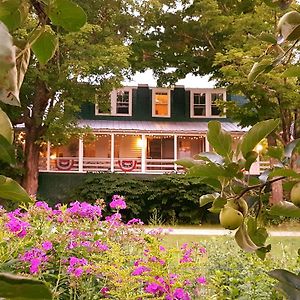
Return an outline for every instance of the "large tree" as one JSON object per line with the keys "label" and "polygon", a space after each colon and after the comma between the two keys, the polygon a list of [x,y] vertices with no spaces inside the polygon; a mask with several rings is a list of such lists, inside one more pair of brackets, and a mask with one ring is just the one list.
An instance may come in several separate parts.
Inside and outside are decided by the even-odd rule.
{"label": "large tree", "polygon": [[[25,172],[22,183],[29,194],[36,195],[38,180],[38,166],[40,146],[46,140],[55,141],[63,141],[76,131],[76,117],[81,105],[84,101],[98,101],[100,96],[107,95],[112,88],[119,85],[128,66],[129,47],[125,44],[131,38],[131,32],[136,24],[136,16],[128,9],[135,4],[128,1],[106,1],[96,0],[91,2],[79,1],[87,14],[87,24],[77,31],[73,32],[68,32],[65,27],[58,23],[54,25],[47,15],[49,6],[43,1],[31,1],[27,3],[36,9],[29,19],[17,30],[12,30],[16,39],[23,39],[30,40],[30,35],[35,26],[39,26],[42,19],[45,23],[43,30],[53,37],[50,42],[56,43],[56,35],[59,39],[59,46],[53,51],[54,55],[50,60],[41,61],[38,56],[48,51],[46,43],[39,45],[33,44],[34,56],[31,56],[30,62],[20,94],[21,106],[17,109],[10,109],[13,122],[24,124],[26,133],[25,140],[25,157],[24,166]],[[58,3],[65,3],[70,2],[63,0]]]}

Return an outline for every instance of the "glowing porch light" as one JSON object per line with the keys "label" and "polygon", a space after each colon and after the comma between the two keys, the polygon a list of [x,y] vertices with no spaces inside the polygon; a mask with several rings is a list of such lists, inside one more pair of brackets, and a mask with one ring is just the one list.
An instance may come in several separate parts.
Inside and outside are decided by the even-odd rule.
{"label": "glowing porch light", "polygon": [[143,139],[139,138],[137,140],[137,147],[141,148],[145,147],[145,141],[144,143]]}

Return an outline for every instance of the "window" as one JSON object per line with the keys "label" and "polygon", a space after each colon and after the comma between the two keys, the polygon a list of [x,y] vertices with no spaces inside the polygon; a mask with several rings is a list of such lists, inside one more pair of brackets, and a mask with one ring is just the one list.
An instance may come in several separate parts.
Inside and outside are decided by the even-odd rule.
{"label": "window", "polygon": [[193,106],[193,115],[196,116],[205,116],[206,114],[206,94],[204,93],[195,93],[193,99],[194,97]]}
{"label": "window", "polygon": [[116,108],[116,114],[129,114],[129,91],[117,91]]}
{"label": "window", "polygon": [[217,107],[216,102],[216,101],[223,100],[223,93],[212,93],[211,96],[211,115],[214,116],[219,116],[221,114],[221,110]]}
{"label": "window", "polygon": [[220,100],[225,100],[225,89],[190,89],[190,114],[191,118],[214,118],[221,117],[222,111],[217,107],[216,102]]}
{"label": "window", "polygon": [[105,101],[107,100],[102,101],[101,105],[96,105],[96,112],[95,110],[96,115],[106,115],[127,116],[131,116],[132,112],[132,89],[130,88],[123,88],[121,89],[115,90],[111,92],[110,97],[110,101]]}
{"label": "window", "polygon": [[159,117],[170,117],[170,90],[155,90],[155,88],[152,92],[152,116]]}

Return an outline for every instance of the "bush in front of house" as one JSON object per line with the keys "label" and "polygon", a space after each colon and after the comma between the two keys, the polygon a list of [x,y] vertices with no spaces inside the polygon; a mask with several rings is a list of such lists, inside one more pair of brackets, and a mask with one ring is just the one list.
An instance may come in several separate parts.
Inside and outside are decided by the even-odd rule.
{"label": "bush in front of house", "polygon": [[112,213],[104,218],[102,214],[106,207],[100,202],[93,204],[82,202],[75,202],[69,205],[59,205],[54,209],[49,207],[47,203],[39,201],[28,207],[9,212],[0,207],[0,239],[0,268],[1,272],[9,272],[38,279],[46,283],[53,295],[53,300],[76,299],[155,299],[178,300],[201,299],[206,293],[205,263],[207,259],[206,249],[198,243],[184,244],[180,247],[169,247],[161,243],[161,230],[153,230],[147,233],[143,227],[141,220],[135,218],[124,223],[120,212],[126,209],[126,203],[122,197],[115,195],[109,205]]}
{"label": "bush in front of house", "polygon": [[140,178],[127,175],[102,173],[92,176],[85,180],[83,184],[76,189],[73,198],[80,201],[94,201],[97,199],[104,199],[107,204],[113,195],[116,194],[125,195],[128,205],[128,209],[124,216],[128,219],[136,216],[146,222],[154,224],[196,224],[213,221],[215,216],[208,212],[206,207],[199,208],[199,196],[212,192],[212,189],[206,185],[201,183],[199,179],[192,178],[188,178],[183,175],[163,175],[153,178]]}

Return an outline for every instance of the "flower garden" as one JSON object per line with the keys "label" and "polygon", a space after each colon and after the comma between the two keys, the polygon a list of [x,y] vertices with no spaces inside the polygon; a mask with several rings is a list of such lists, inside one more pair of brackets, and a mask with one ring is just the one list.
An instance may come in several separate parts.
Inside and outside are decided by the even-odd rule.
{"label": "flower garden", "polygon": [[1,208],[0,255],[0,264],[5,271],[39,279],[46,283],[53,295],[53,299],[168,299],[204,299],[207,291],[205,273],[205,264],[207,260],[206,249],[198,243],[184,244],[179,247],[168,247],[162,244],[160,230],[154,230],[146,234],[143,229],[143,223],[138,219],[132,219],[126,223],[122,222],[121,210],[126,208],[126,203],[122,197],[115,195],[110,204],[113,214],[107,215],[106,209],[100,201],[94,205],[83,202],[74,202],[68,207],[64,205],[57,205],[53,210],[47,203],[39,201],[28,207],[19,208],[9,213]]}

